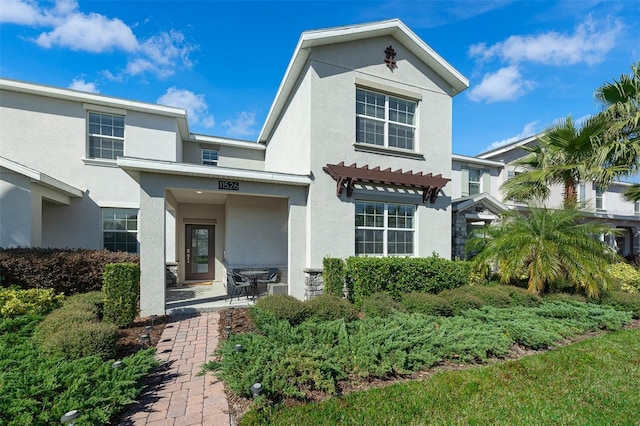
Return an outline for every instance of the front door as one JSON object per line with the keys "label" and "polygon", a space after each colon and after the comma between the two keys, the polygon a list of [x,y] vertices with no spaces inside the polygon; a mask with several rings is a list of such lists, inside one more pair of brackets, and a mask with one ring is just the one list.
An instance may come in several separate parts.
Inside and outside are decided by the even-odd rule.
{"label": "front door", "polygon": [[214,276],[214,226],[210,225],[186,225],[185,232],[186,239],[185,244],[185,280],[213,280]]}

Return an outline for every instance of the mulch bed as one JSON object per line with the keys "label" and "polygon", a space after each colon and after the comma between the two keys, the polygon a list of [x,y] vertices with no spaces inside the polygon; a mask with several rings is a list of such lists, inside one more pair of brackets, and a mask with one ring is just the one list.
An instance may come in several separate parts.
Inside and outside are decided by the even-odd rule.
{"label": "mulch bed", "polygon": [[[425,379],[439,372],[468,369],[479,364],[466,364],[448,360],[432,368],[405,376],[368,379],[356,378],[341,381],[337,383],[337,395],[358,391],[362,391],[374,388],[384,387],[396,383],[419,379]],[[227,335],[228,313],[232,309],[231,333],[259,332],[255,326],[247,308],[233,308],[220,311],[220,317],[218,327],[220,341],[225,340]],[[238,425],[241,416],[249,410],[251,399],[236,395],[228,390],[225,383],[225,391],[229,406],[229,412]],[[529,355],[546,352],[548,350],[533,350],[516,344],[511,347],[510,353],[502,358],[492,358],[481,365],[486,365],[507,360],[516,360]],[[289,406],[298,405],[310,402],[318,402],[334,396],[322,391],[307,392],[306,401],[291,399],[283,401],[284,405]],[[607,331],[592,331],[579,336],[556,343],[550,350],[600,335],[605,334]],[[640,320],[634,320],[623,329],[631,329],[640,328]]]}
{"label": "mulch bed", "polygon": [[142,348],[142,344],[139,338],[142,334],[151,334],[151,346],[155,347],[160,338],[165,327],[168,321],[168,316],[162,315],[153,319],[153,325],[151,329],[146,329],[147,326],[151,326],[151,317],[136,318],[131,326],[119,330],[118,335],[118,345],[117,358],[120,359],[132,355]]}

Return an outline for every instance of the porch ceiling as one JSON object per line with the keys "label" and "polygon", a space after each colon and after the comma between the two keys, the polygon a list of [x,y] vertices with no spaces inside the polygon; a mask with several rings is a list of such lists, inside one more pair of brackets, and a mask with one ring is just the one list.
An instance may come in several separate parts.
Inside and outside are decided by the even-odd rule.
{"label": "porch ceiling", "polygon": [[220,205],[225,204],[228,194],[215,191],[203,191],[191,189],[179,188],[167,188],[167,190],[175,199],[179,204],[203,204]]}

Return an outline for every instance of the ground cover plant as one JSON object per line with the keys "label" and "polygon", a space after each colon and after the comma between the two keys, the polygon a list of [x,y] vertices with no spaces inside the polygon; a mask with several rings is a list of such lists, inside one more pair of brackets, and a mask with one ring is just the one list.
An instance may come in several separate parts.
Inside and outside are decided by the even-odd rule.
{"label": "ground cover plant", "polygon": [[280,406],[266,410],[250,412],[242,418],[242,425],[290,424],[345,425],[376,424],[381,425],[416,424],[448,425],[453,424],[621,424],[637,424],[640,402],[637,396],[637,385],[640,381],[640,328],[611,333],[548,352],[485,367],[437,373],[426,380],[415,380],[363,392],[355,392],[315,404],[308,404],[289,407]]}
{"label": "ground cover plant", "polygon": [[[603,329],[616,330],[632,320],[630,313],[617,311],[610,307],[562,300],[553,300],[536,307],[483,308],[463,311],[453,317],[400,313],[385,317],[370,317],[348,322],[343,319],[329,321],[307,320],[297,325],[277,318],[274,313],[255,308],[252,312],[259,333],[232,334],[217,350],[218,359],[205,365],[205,371],[213,371],[226,382],[229,390],[239,395],[250,396],[249,387],[256,382],[261,382],[265,390],[259,400],[262,405],[288,398],[304,400],[315,393],[335,394],[340,381],[400,377],[449,361],[483,362],[492,357],[504,357],[516,345],[533,348],[549,347],[558,340],[593,330]],[[242,351],[235,350],[236,345],[242,345]]]}

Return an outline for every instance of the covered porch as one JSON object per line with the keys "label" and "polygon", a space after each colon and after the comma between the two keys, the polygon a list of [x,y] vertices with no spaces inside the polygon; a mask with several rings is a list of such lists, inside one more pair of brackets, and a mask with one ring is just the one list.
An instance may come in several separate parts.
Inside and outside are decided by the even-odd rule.
{"label": "covered porch", "polygon": [[[142,315],[163,313],[167,310],[186,306],[182,301],[207,299],[211,302],[223,301],[229,291],[226,281],[227,270],[260,270],[277,269],[280,282],[288,284],[287,293],[300,298],[304,295],[304,270],[306,259],[306,210],[307,190],[311,179],[307,176],[282,174],[269,172],[133,159],[127,157],[118,159],[118,165],[135,177],[140,185],[139,237],[140,245],[141,280],[140,310]],[[175,277],[174,287],[167,288],[166,270],[168,265]]]}

